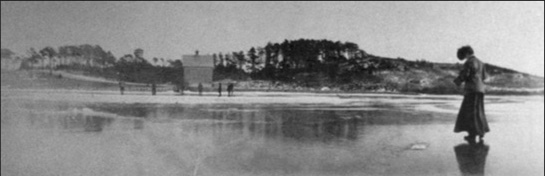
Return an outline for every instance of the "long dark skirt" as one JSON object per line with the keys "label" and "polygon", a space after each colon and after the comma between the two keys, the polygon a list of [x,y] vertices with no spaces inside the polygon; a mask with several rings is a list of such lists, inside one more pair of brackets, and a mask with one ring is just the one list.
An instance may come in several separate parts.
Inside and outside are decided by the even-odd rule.
{"label": "long dark skirt", "polygon": [[467,93],[464,97],[456,122],[454,130],[456,133],[464,131],[468,132],[471,135],[479,135],[484,136],[485,133],[490,131],[485,115],[484,104],[484,93]]}

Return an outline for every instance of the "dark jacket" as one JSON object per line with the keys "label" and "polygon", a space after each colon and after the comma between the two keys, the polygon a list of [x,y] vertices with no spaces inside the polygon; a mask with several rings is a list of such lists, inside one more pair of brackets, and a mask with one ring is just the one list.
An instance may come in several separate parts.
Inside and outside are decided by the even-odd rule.
{"label": "dark jacket", "polygon": [[459,85],[460,83],[465,82],[465,84],[464,89],[465,93],[484,93],[485,91],[485,86],[484,81],[487,77],[485,68],[485,64],[478,59],[478,58],[474,56],[470,56],[466,61],[459,75],[455,80],[455,83]]}

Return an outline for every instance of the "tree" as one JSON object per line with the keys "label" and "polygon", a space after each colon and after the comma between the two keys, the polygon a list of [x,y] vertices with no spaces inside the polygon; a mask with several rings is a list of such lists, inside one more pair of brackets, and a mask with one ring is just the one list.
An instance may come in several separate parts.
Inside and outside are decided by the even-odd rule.
{"label": "tree", "polygon": [[268,79],[266,78],[271,78],[272,74],[274,70],[272,62],[274,53],[274,49],[273,45],[269,42],[268,42],[264,49],[264,53],[265,57],[264,62],[264,67],[261,71],[261,72],[260,76],[263,78]]}
{"label": "tree", "polygon": [[[73,61],[71,62],[76,62],[76,63],[82,60],[83,53],[81,48],[78,46],[68,46],[67,48],[68,56],[70,56],[71,57]],[[68,63],[68,60],[67,61]]]}
{"label": "tree", "polygon": [[214,67],[216,67],[218,62],[218,58],[216,53],[215,53],[212,55],[213,59],[213,63]]}
{"label": "tree", "polygon": [[134,60],[134,59],[133,55],[129,54],[127,54],[120,58],[120,61],[131,62],[135,61]]}
{"label": "tree", "polygon": [[52,61],[53,57],[55,57],[57,55],[55,50],[51,47],[45,47],[44,49],[40,50],[40,54],[45,57],[48,58],[49,58],[49,62],[48,66],[49,64],[50,75],[52,75],[52,68],[53,70]]}
{"label": "tree", "polygon": [[158,80],[156,68],[151,65],[147,60],[141,59],[132,59],[135,57],[130,54],[127,54],[120,58],[118,62],[115,65],[115,70],[119,72],[122,80],[137,82],[151,83]]}
{"label": "tree", "polygon": [[262,47],[258,47],[257,50],[257,58],[259,62],[262,62],[264,60],[265,54],[265,49]]}
{"label": "tree", "polygon": [[347,58],[349,59],[354,58],[358,52],[359,50],[359,48],[357,44],[349,42],[346,42],[345,45],[345,47],[349,57]]}
{"label": "tree", "polygon": [[86,63],[86,65],[89,69],[92,65],[92,61],[94,60],[95,54],[95,47],[92,47],[94,46],[87,44],[83,44],[85,45],[80,45],[78,49],[80,51],[78,51],[79,53],[78,54],[84,58]]}
{"label": "tree", "polygon": [[106,67],[107,63],[107,58],[109,57],[108,52],[104,51],[99,45],[95,45],[93,52],[94,60],[97,63],[99,63],[101,68],[102,68]]}
{"label": "tree", "polygon": [[272,53],[273,53],[271,57],[272,66],[276,69],[280,66],[279,65],[281,58],[280,59],[281,55],[281,51],[280,44],[276,43],[275,43],[272,48]]}
{"label": "tree", "polygon": [[106,54],[105,58],[104,58],[106,65],[107,66],[111,66],[115,64],[116,60],[115,56],[114,56],[109,50]]}
{"label": "tree", "polygon": [[33,68],[37,67],[34,65],[43,57],[39,54],[38,53],[34,48],[30,48],[27,52],[28,56],[29,54],[28,61],[31,63]]}
{"label": "tree", "polygon": [[289,63],[291,58],[290,57],[291,50],[290,45],[291,45],[290,41],[286,40],[284,40],[280,45],[280,55],[282,59],[278,62],[280,62],[279,65],[280,69],[286,70],[289,69]]}
{"label": "tree", "polygon": [[66,59],[69,55],[68,49],[70,49],[66,46],[62,46],[58,48],[58,56],[60,60],[60,65],[65,65],[65,61]]}
{"label": "tree", "polygon": [[231,55],[227,54],[225,56],[226,66],[228,67],[232,67],[232,66],[236,67],[236,63],[232,57]]}
{"label": "tree", "polygon": [[179,60],[178,59],[174,61],[169,61],[171,67],[176,68],[183,68],[183,63]]}
{"label": "tree", "polygon": [[184,71],[183,68],[183,63],[178,59],[174,61],[169,61],[170,67],[171,67],[169,73],[166,77],[165,80],[169,81],[178,86],[182,86],[184,85],[183,78]]}
{"label": "tree", "polygon": [[134,54],[135,59],[144,59],[143,54],[144,56],[144,50],[140,48],[136,48],[138,49],[135,49]]}
{"label": "tree", "polygon": [[245,62],[245,58],[244,53],[245,52],[241,51],[237,53],[235,52],[233,52],[233,55],[235,55],[240,70],[243,70],[243,66]]}
{"label": "tree", "polygon": [[267,69],[271,67],[271,63],[273,52],[273,45],[269,42],[268,42],[264,49],[265,51],[265,69]]}
{"label": "tree", "polygon": [[256,50],[253,46],[248,52],[247,54],[249,59],[250,59],[251,69],[251,73],[254,73],[256,69],[256,60],[258,57],[256,53]]}
{"label": "tree", "polygon": [[219,66],[223,67],[224,65],[224,58],[221,52],[218,54],[219,61],[218,66]]}

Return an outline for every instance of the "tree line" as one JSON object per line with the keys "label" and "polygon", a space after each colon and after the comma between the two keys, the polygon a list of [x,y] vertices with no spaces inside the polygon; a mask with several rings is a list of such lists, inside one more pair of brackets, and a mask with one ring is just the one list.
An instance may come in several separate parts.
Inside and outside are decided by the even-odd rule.
{"label": "tree line", "polygon": [[[239,51],[213,54],[214,64],[214,80],[230,79],[239,80],[243,79],[264,80],[286,82],[298,82],[310,86],[322,82],[336,83],[343,84],[359,78],[367,78],[372,79],[376,71],[391,69],[409,69],[419,65],[423,67],[433,67],[433,63],[423,61],[411,62],[401,58],[394,59],[375,56],[364,51],[356,43],[325,40],[299,39],[297,40],[287,40],[277,43],[268,42],[265,46],[252,47],[246,51]],[[171,83],[180,84],[183,77],[183,63],[179,60],[172,60],[155,57],[151,59],[152,63],[144,58],[144,49],[135,49],[133,53],[124,55],[117,58],[110,52],[97,45],[83,44],[85,45],[73,45],[61,46],[56,49],[52,47],[45,47],[41,50],[29,49],[24,64],[24,68],[39,68],[52,70],[57,69],[84,71],[89,74],[124,81],[148,83]]]}
{"label": "tree line", "polygon": [[[150,63],[144,56],[144,50],[139,48],[135,49],[134,53],[125,55],[117,59],[110,51],[104,50],[101,46],[85,44],[83,45],[73,45],[61,46],[56,49],[52,47],[48,46],[38,50],[31,48],[27,51],[27,56],[23,59],[22,68],[27,69],[48,69],[51,75],[53,70],[79,71],[89,75],[103,77],[121,81],[144,83],[180,83],[183,76],[183,70],[181,60],[172,61],[167,59],[154,57],[152,60],[154,64]],[[5,55],[12,54],[6,51]]]}
{"label": "tree line", "polygon": [[305,77],[321,77],[326,79],[330,82],[343,82],[350,81],[353,76],[372,75],[376,70],[402,67],[405,61],[404,59],[391,59],[378,57],[370,54],[359,48],[357,44],[350,42],[345,42],[325,40],[299,39],[297,40],[285,40],[280,43],[268,43],[263,47],[251,47],[245,54],[244,51],[213,54],[215,69],[219,75],[234,75],[236,79],[245,76],[256,79],[291,82],[294,81],[313,79]]}

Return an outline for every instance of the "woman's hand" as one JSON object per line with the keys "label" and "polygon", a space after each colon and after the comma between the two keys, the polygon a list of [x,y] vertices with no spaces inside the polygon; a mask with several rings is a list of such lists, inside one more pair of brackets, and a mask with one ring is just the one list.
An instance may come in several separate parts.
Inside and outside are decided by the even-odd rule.
{"label": "woman's hand", "polygon": [[456,78],[456,80],[455,78],[453,82],[458,86],[460,86],[462,82],[459,78]]}

